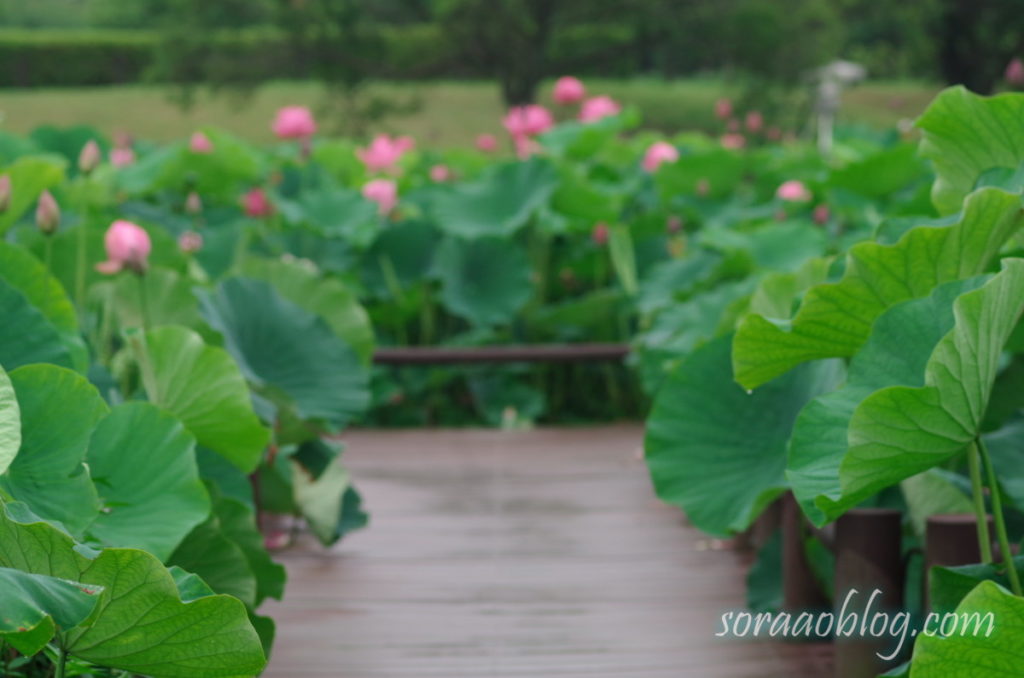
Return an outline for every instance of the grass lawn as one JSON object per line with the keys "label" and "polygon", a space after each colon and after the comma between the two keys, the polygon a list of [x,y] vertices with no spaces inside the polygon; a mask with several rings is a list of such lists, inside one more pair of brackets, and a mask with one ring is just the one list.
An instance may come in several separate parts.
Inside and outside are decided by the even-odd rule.
{"label": "grass lawn", "polygon": [[[323,100],[317,84],[298,82],[281,82],[266,85],[251,97],[239,101],[227,95],[201,97],[192,109],[184,112],[174,104],[167,89],[156,86],[130,86],[65,89],[7,90],[0,93],[0,128],[23,134],[42,124],[90,124],[108,134],[123,130],[137,137],[159,141],[185,137],[201,125],[223,127],[254,141],[270,140],[269,122],[278,106],[297,103],[315,106]],[[416,102],[415,112],[386,119],[368,129],[413,134],[423,146],[437,147],[469,144],[480,132],[499,132],[502,108],[497,84],[487,82],[436,82],[382,83],[369,87],[369,94]],[[732,93],[721,81],[696,79],[672,81],[637,79],[586,82],[592,94],[603,93],[640,108],[648,124],[670,131],[697,127],[714,128],[711,110],[715,99]],[[875,82],[853,89],[845,95],[844,119],[879,126],[891,126],[900,119],[916,117],[940,88],[935,85],[911,82]],[[331,131],[332,120],[321,118],[325,131]]]}

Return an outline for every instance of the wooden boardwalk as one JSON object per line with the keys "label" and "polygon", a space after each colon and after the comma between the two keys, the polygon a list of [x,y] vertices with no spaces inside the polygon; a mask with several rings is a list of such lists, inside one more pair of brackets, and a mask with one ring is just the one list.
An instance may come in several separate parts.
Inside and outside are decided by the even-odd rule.
{"label": "wooden boardwalk", "polygon": [[285,601],[264,608],[278,620],[277,643],[267,677],[400,678],[426,676],[441,678],[670,678],[701,677],[816,678],[832,675],[824,648],[715,639],[721,612],[743,606],[745,568],[738,553],[709,548],[711,542],[685,523],[678,512],[655,501],[639,452],[643,431],[635,426],[519,431],[356,431],[346,435],[346,459],[371,511],[371,525],[328,552],[303,542],[282,557],[291,574]]}

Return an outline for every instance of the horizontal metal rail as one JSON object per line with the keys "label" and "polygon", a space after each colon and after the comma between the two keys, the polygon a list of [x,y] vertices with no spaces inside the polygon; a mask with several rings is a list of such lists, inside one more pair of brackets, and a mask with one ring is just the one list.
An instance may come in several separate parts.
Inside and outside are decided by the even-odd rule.
{"label": "horizontal metal rail", "polygon": [[616,361],[624,359],[629,354],[629,345],[614,343],[581,343],[577,344],[502,346],[447,347],[389,347],[376,349],[373,361],[378,364],[395,365],[466,364],[477,363],[536,362],[573,362]]}

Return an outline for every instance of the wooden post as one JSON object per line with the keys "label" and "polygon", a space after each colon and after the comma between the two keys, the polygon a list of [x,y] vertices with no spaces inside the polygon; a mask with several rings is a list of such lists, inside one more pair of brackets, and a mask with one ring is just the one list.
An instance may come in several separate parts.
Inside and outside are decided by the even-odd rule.
{"label": "wooden post", "polygon": [[783,561],[783,607],[786,611],[798,614],[805,611],[819,611],[828,609],[829,605],[827,598],[821,590],[811,567],[807,560],[804,544],[807,532],[804,528],[804,516],[792,493],[788,492],[782,499]]}
{"label": "wooden post", "polygon": [[951,567],[979,563],[982,559],[977,532],[977,519],[974,513],[963,513],[959,514],[942,514],[929,516],[926,523],[924,563],[925,570],[923,599],[925,609],[930,610],[929,596],[931,569],[936,566]]}

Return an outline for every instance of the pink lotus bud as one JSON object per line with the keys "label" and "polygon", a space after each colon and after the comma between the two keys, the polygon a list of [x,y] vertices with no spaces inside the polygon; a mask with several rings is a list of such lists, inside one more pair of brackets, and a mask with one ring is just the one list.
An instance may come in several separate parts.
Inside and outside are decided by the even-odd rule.
{"label": "pink lotus bud", "polygon": [[579,115],[579,120],[585,123],[594,122],[607,117],[616,115],[621,112],[621,105],[610,97],[602,95],[585,100],[581,107]]}
{"label": "pink lotus bud", "polygon": [[551,113],[544,107],[536,104],[530,104],[511,108],[503,120],[503,125],[510,135],[514,137],[527,137],[539,135],[550,129],[554,124],[554,119]]}
{"label": "pink lotus bud", "polygon": [[666,231],[672,235],[681,231],[683,227],[683,221],[681,217],[674,215],[667,217],[666,224]]}
{"label": "pink lotus bud", "polygon": [[135,153],[131,147],[116,147],[110,151],[110,160],[112,165],[116,167],[125,167],[134,164],[136,160]]}
{"label": "pink lotus bud", "polygon": [[179,248],[183,253],[190,254],[197,252],[202,248],[204,240],[201,234],[194,231],[186,231],[179,236],[178,241]]}
{"label": "pink lotus bud", "polygon": [[1013,87],[1017,88],[1024,87],[1024,62],[1019,58],[1015,56],[1008,64],[1005,70],[1004,76],[1007,83]]}
{"label": "pink lotus bud", "polygon": [[184,208],[186,213],[192,215],[196,215],[201,214],[203,207],[201,199],[198,193],[193,191],[187,195]]}
{"label": "pink lotus bud", "polygon": [[495,152],[498,148],[498,140],[493,134],[479,134],[476,139],[476,148],[481,151],[488,153]]}
{"label": "pink lotus bud", "polygon": [[696,184],[695,188],[696,194],[702,197],[706,196],[710,193],[711,187],[709,180],[705,178],[700,178]]}
{"label": "pink lotus bud", "polygon": [[0,213],[6,212],[10,205],[12,189],[12,184],[10,176],[5,174],[0,176]]}
{"label": "pink lotus bud", "polygon": [[763,127],[764,123],[763,117],[761,113],[757,111],[749,111],[745,117],[745,125],[747,130],[751,133],[759,133]]}
{"label": "pink lotus bud", "polygon": [[107,255],[107,260],[96,265],[96,269],[100,272],[106,274],[114,274],[126,268],[140,274],[146,270],[148,258],[151,251],[151,242],[148,233],[136,224],[125,220],[116,220],[108,229],[104,238],[104,243]]}
{"label": "pink lotus bud", "polygon": [[394,172],[398,171],[398,164],[404,154],[414,146],[414,140],[410,137],[406,136],[393,139],[384,133],[376,136],[366,148],[360,148],[356,150],[356,155],[364,164],[368,172],[378,172],[383,171]]}
{"label": "pink lotus bud", "polygon": [[312,114],[308,108],[301,106],[287,106],[279,110],[272,125],[273,132],[280,139],[296,139],[303,140],[313,136],[318,130]]}
{"label": "pink lotus bud", "polygon": [[742,149],[746,143],[745,137],[741,134],[732,133],[728,133],[720,136],[720,142],[723,147],[730,150],[735,150]]}
{"label": "pink lotus bud", "polygon": [[43,190],[39,197],[35,217],[36,223],[39,230],[48,235],[54,233],[58,229],[61,219],[61,211],[56,201],[52,195],[48,190]]}
{"label": "pink lotus bud", "polygon": [[431,167],[429,173],[431,180],[435,182],[442,182],[449,181],[452,177],[452,172],[446,165],[438,164]]}
{"label": "pink lotus bud", "polygon": [[83,147],[80,152],[78,159],[78,166],[80,171],[84,174],[88,175],[98,167],[102,161],[102,153],[98,144],[94,139],[90,139]]}
{"label": "pink lotus bud", "polygon": [[569,105],[580,102],[585,97],[585,88],[582,82],[577,78],[570,76],[563,76],[556,81],[553,91],[553,98],[556,103],[562,105]]}
{"label": "pink lotus bud", "polygon": [[715,116],[721,120],[728,120],[732,115],[732,104],[730,100],[726,98],[722,98],[716,101],[714,109],[715,113]]}
{"label": "pink lotus bud", "polygon": [[257,187],[252,189],[244,195],[242,201],[243,205],[243,209],[246,215],[253,218],[262,218],[270,216],[273,212],[273,206],[263,189]]}
{"label": "pink lotus bud", "polygon": [[516,151],[517,157],[523,161],[539,151],[541,147],[536,141],[527,136],[523,135],[513,137],[513,141]]}
{"label": "pink lotus bud", "polygon": [[679,152],[672,144],[662,141],[653,143],[647,150],[642,163],[644,170],[651,173],[655,172],[662,163],[675,163],[679,158]]}
{"label": "pink lotus bud", "polygon": [[813,220],[820,225],[824,225],[830,220],[830,211],[827,204],[822,203],[816,206],[813,211]]}
{"label": "pink lotus bud", "polygon": [[395,181],[388,179],[375,179],[364,185],[362,190],[362,194],[366,199],[378,203],[379,213],[383,216],[390,214],[397,204],[398,200],[397,189],[397,185]]}
{"label": "pink lotus bud", "polygon": [[776,196],[782,200],[792,202],[804,202],[809,201],[812,197],[811,193],[803,183],[797,180],[788,180],[779,186],[776,192]]}
{"label": "pink lotus bud", "polygon": [[213,152],[214,146],[210,139],[202,131],[197,131],[191,136],[189,146],[190,151],[197,154],[207,154]]}
{"label": "pink lotus bud", "polygon": [[604,222],[598,222],[593,228],[591,236],[593,242],[599,246],[603,246],[608,242],[610,233],[609,227]]}

